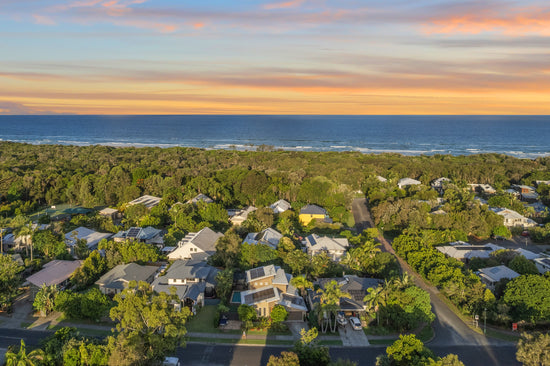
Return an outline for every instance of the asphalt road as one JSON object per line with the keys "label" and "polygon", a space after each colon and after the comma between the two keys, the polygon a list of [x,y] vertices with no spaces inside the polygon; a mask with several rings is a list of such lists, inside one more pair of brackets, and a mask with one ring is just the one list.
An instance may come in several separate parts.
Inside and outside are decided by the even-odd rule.
{"label": "asphalt road", "polygon": [[[271,346],[267,347],[241,346],[230,345],[189,343],[185,348],[178,349],[177,355],[183,365],[202,366],[224,366],[228,365],[251,366],[261,366],[266,365],[271,355],[279,356],[282,351],[288,350],[288,347]],[[439,357],[451,353],[457,354],[464,364],[470,366],[490,366],[494,365],[505,366],[516,366],[521,364],[515,360],[515,346],[500,347],[496,346],[468,346],[446,347],[436,346],[431,348]],[[371,366],[375,364],[376,356],[385,353],[385,346],[363,347],[334,347],[330,348],[331,359],[335,360],[339,358],[348,359],[355,362],[359,365]]]}
{"label": "asphalt road", "polygon": [[19,345],[22,338],[24,340],[26,345],[33,348],[39,345],[41,339],[45,338],[54,332],[42,331],[27,330],[17,329],[10,329],[0,328],[0,348],[6,348],[11,345]]}
{"label": "asphalt road", "polygon": [[[432,309],[436,316],[436,320],[432,324],[435,334],[434,339],[428,343],[429,347],[440,346],[446,347],[467,345],[472,346],[501,345],[509,345],[511,343],[486,337],[472,330],[453,312],[448,307],[437,295],[439,291],[436,287],[426,284],[424,280],[404,261],[397,257],[403,272],[407,273],[413,278],[416,285],[422,288],[430,293]],[[357,230],[363,230],[374,226],[367,204],[366,199],[355,199],[352,204],[352,208],[356,224]],[[382,250],[390,253],[395,254],[390,242],[381,235],[378,239],[382,246]]]}

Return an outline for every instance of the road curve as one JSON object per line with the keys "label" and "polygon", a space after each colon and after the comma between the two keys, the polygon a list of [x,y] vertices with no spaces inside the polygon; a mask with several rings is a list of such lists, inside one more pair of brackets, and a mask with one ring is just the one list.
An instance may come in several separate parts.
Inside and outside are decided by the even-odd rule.
{"label": "road curve", "polygon": [[[426,283],[404,260],[396,256],[403,272],[408,273],[413,279],[416,285],[425,290],[430,294],[432,309],[436,316],[436,319],[432,325],[434,329],[435,335],[434,339],[429,342],[430,347],[437,346],[479,346],[498,345],[496,346],[510,345],[510,342],[489,338],[474,331],[467,325],[452,311],[448,307],[438,296],[439,290],[435,287]],[[366,199],[354,199],[352,206],[353,213],[356,220],[356,227],[359,233],[366,228],[375,227],[369,211]],[[378,239],[382,246],[382,250],[390,253],[395,254],[390,242],[381,235]]]}

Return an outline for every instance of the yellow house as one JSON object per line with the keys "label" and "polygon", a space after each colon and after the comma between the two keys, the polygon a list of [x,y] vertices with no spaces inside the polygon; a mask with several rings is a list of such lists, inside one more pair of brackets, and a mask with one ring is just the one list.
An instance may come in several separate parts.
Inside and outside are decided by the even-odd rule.
{"label": "yellow house", "polygon": [[302,225],[307,225],[313,220],[317,219],[324,220],[328,218],[327,211],[321,207],[314,205],[309,204],[303,207],[300,211],[299,220]]}

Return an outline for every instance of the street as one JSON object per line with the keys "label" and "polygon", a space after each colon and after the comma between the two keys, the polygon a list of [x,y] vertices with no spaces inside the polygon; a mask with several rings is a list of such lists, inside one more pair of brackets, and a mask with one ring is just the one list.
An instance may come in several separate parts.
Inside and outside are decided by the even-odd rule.
{"label": "street", "polygon": [[[288,347],[276,346],[262,347],[191,343],[187,347],[178,349],[177,355],[183,365],[202,366],[223,366],[228,365],[251,366],[262,366],[266,365],[271,355],[278,355],[283,351],[288,350]],[[515,358],[516,347],[512,345],[507,346],[436,346],[430,347],[436,355],[443,356],[449,353],[457,354],[464,364],[470,366],[512,366],[521,365]],[[330,347],[330,353],[333,360],[340,358],[355,361],[358,365],[373,366],[378,355],[385,353],[385,346],[371,346],[369,347]]]}

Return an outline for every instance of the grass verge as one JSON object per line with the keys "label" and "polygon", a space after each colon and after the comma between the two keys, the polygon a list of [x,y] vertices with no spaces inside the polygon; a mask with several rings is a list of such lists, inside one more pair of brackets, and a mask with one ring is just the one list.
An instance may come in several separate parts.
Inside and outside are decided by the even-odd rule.
{"label": "grass verge", "polygon": [[417,337],[419,339],[424,343],[430,340],[434,337],[434,331],[431,325],[426,325],[418,332]]}
{"label": "grass verge", "polygon": [[234,344],[241,345],[293,345],[293,341],[277,340],[255,339],[232,339],[222,338],[200,337],[189,337],[185,339],[190,342],[216,343]]}

